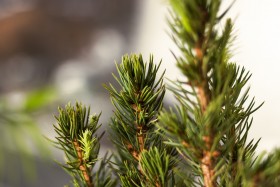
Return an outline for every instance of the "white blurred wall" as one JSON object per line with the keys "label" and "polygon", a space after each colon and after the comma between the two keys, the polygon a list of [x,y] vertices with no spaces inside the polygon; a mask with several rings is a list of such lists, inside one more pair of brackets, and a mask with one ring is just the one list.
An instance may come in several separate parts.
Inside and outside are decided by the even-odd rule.
{"label": "white blurred wall", "polygon": [[[243,66],[253,74],[252,78],[249,82],[251,89],[250,96],[255,96],[257,105],[264,101],[264,106],[254,114],[254,122],[251,129],[250,137],[255,139],[262,138],[257,151],[270,150],[276,146],[280,147],[280,54],[280,0],[238,0],[227,16],[235,19],[235,27],[237,38],[234,47],[234,55],[233,59],[238,64]],[[166,1],[162,0],[143,0],[142,14],[140,17],[141,20],[136,33],[136,48],[134,52],[141,52],[146,58],[152,52],[157,60],[163,59],[163,67],[167,69],[166,76],[173,80],[179,77],[180,74],[175,65],[174,59],[170,52],[170,49],[178,54],[178,51],[168,35],[169,31],[166,23],[167,7]],[[230,1],[227,2],[224,7],[228,5]],[[168,97],[172,97],[170,93]]]}

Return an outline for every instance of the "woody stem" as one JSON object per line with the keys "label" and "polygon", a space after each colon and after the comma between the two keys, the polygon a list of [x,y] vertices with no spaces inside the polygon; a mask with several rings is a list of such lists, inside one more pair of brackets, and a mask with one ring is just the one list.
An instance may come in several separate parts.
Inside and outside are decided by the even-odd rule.
{"label": "woody stem", "polygon": [[[208,124],[206,127],[206,132],[208,132],[208,135],[204,136],[203,139],[206,145],[206,149],[202,152],[201,164],[202,174],[203,172],[204,183],[205,187],[214,187],[216,186],[213,180],[215,174],[214,169],[213,157],[211,151],[210,152],[213,143],[213,139],[211,131]],[[203,62],[204,52],[202,48],[202,45],[204,41],[204,36],[202,35],[199,41],[196,46],[195,50],[197,62],[199,66],[202,80],[202,82],[197,85],[197,88],[198,98],[201,109],[202,114],[205,113],[210,101],[209,90],[207,76],[203,71]]]}
{"label": "woody stem", "polygon": [[79,162],[79,168],[82,173],[87,185],[87,187],[94,187],[93,183],[92,182],[92,178],[91,180],[90,174],[87,167],[85,165],[83,158],[83,153],[80,146],[79,142],[76,140],[74,140],[73,145],[74,143],[75,150],[76,150]]}

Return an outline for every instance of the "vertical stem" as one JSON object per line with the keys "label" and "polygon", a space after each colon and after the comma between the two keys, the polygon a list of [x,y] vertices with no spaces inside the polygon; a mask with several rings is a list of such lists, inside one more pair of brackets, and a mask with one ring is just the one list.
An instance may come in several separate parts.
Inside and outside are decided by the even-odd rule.
{"label": "vertical stem", "polygon": [[[201,82],[197,84],[197,88],[198,98],[201,109],[202,114],[205,113],[210,101],[209,90],[208,84],[207,75],[204,74],[203,69],[203,62],[204,52],[202,48],[203,43],[205,39],[204,37],[204,33],[203,32],[194,50],[196,54],[195,54],[198,61],[198,65],[200,69],[200,73],[202,80]],[[213,156],[210,150],[212,146],[213,142],[213,136],[211,130],[211,129],[208,124],[206,131],[207,133],[208,131],[208,135],[204,136],[203,139],[206,145],[206,149],[204,151],[203,149],[203,154],[201,160],[201,167],[203,175],[205,187],[214,187],[216,186],[214,180],[213,182],[213,178],[215,174],[214,169]]]}
{"label": "vertical stem", "polygon": [[87,185],[87,187],[94,187],[93,183],[92,182],[92,178],[91,180],[90,174],[87,167],[85,165],[83,158],[83,153],[80,146],[79,142],[76,139],[73,143],[78,156],[79,164],[79,168],[81,171],[83,175]]}
{"label": "vertical stem", "polygon": [[[204,183],[206,187],[213,187],[215,186],[213,181],[212,180],[215,173],[214,170],[214,165],[212,159],[213,157],[211,151],[210,152],[213,142],[213,138],[211,133],[211,129],[209,129],[209,127],[207,127],[208,129],[207,130],[209,134],[207,136],[203,137],[203,139],[206,145],[206,150],[203,151],[203,156],[201,160],[201,167],[203,174],[204,179]],[[198,87],[198,92],[201,108],[203,114],[206,110],[209,103],[209,97],[206,96],[205,89],[204,90],[201,86],[199,89]]]}
{"label": "vertical stem", "polygon": [[143,128],[141,125],[140,127],[138,123],[137,126],[138,124],[137,129],[137,138],[140,150],[141,153],[145,148],[144,141],[145,143],[145,136],[143,132]]}
{"label": "vertical stem", "polygon": [[161,187],[161,186],[157,181],[156,186],[157,187]]}
{"label": "vertical stem", "polygon": [[[211,129],[208,125],[206,132],[207,130],[208,134],[208,135],[204,137],[203,138],[204,141],[206,145],[206,150],[203,151],[203,155],[201,159],[201,167],[203,174],[205,187],[215,187],[215,183],[212,180],[215,174],[214,170],[214,166],[212,158],[213,158],[211,151],[210,152],[213,143],[213,139]],[[204,113],[206,110],[210,101],[207,91],[208,87],[207,87],[204,82],[201,87],[200,85],[198,88],[198,96],[201,108],[201,112]]]}
{"label": "vertical stem", "polygon": [[[214,169],[214,165],[212,160],[213,156],[209,150],[210,149],[203,151],[203,156],[201,160],[201,167],[203,174],[205,187],[214,187],[215,185],[215,184],[212,179],[213,179],[214,173],[215,175]],[[207,144],[207,147],[211,145],[209,144]]]}
{"label": "vertical stem", "polygon": [[[138,162],[140,158],[139,157],[140,153],[145,149],[145,132],[146,130],[144,125],[140,124],[137,123],[137,119],[135,122],[135,126],[137,130],[136,134],[138,143],[139,145],[139,150],[135,150],[133,151],[137,151],[138,155],[138,160],[137,158]],[[140,115],[139,115],[141,111],[141,107],[139,107],[135,104],[132,104],[132,108],[134,109],[136,118],[139,118]]]}

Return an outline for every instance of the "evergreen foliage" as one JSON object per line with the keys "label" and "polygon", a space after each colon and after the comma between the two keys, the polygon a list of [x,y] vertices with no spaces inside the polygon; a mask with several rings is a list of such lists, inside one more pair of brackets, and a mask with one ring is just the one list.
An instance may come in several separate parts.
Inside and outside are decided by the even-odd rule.
{"label": "evergreen foliage", "polygon": [[[110,163],[106,157],[102,162],[105,166],[96,172],[92,170],[98,158],[100,137],[95,134],[98,127],[98,114],[89,120],[89,110],[79,104],[74,107],[67,105],[65,109],[60,109],[60,114],[57,118],[58,124],[55,128],[58,135],[57,139],[59,147],[64,150],[67,158],[67,166],[63,166],[73,177],[74,184],[82,186],[116,186],[115,179],[104,169],[106,164],[110,165],[116,173],[120,185],[126,187],[137,187],[198,186],[213,187],[222,186],[233,187],[278,186],[280,182],[280,149],[276,149],[273,153],[256,156],[255,151],[259,141],[248,140],[248,134],[253,121],[252,115],[261,105],[255,106],[255,100],[249,98],[249,88],[247,84],[251,76],[248,71],[231,61],[232,54],[230,48],[234,39],[232,35],[233,24],[230,19],[224,19],[231,6],[223,12],[220,11],[222,0],[169,0],[172,8],[169,24],[173,32],[172,37],[180,50],[182,55],[175,57],[178,67],[184,76],[183,80],[173,81],[168,87],[173,93],[179,103],[172,109],[162,109],[165,90],[163,79],[164,74],[157,76],[160,65],[155,65],[152,57],[145,63],[141,55],[124,56],[121,63],[116,65],[118,76],[113,75],[121,88],[115,88],[112,84],[104,87],[109,91],[115,110],[110,124],[112,141],[115,145],[117,152]],[[223,22],[224,28],[220,31],[218,27]],[[102,177],[97,174],[102,172]]]}
{"label": "evergreen foliage", "polygon": [[120,77],[114,76],[121,87],[121,91],[117,91],[112,85],[106,87],[110,94],[112,102],[115,107],[115,114],[112,119],[111,128],[111,134],[112,140],[118,151],[118,155],[116,159],[116,164],[118,167],[118,175],[120,175],[121,182],[123,186],[167,186],[168,179],[172,177],[171,168],[175,165],[174,160],[170,154],[175,154],[173,149],[168,148],[163,142],[163,137],[159,133],[155,133],[156,129],[157,116],[159,111],[162,107],[162,102],[165,92],[165,87],[163,84],[163,73],[157,81],[156,75],[161,64],[155,66],[152,55],[146,64],[141,55],[133,55],[129,56],[124,56],[121,64],[116,65]]}
{"label": "evergreen foliage", "polygon": [[99,141],[102,136],[97,136],[96,132],[100,126],[98,123],[100,115],[96,115],[89,116],[90,110],[85,107],[80,103],[76,103],[76,106],[74,107],[69,104],[64,108],[59,108],[59,116],[56,117],[57,125],[53,125],[58,136],[56,137],[55,146],[64,151],[66,158],[66,165],[61,164],[64,169],[72,176],[73,180],[73,185],[77,187],[84,186],[92,187],[96,186],[105,187],[110,187],[115,185],[115,181],[110,177],[109,171],[105,171],[105,167],[107,160],[106,155],[103,159],[98,170],[94,172],[92,172],[98,160],[98,156],[100,145]]}

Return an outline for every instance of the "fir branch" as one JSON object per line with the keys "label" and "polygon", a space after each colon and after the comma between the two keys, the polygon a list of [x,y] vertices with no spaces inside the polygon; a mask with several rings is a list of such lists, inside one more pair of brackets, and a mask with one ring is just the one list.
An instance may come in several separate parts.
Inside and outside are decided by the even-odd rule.
{"label": "fir branch", "polygon": [[[155,124],[157,121],[157,116],[159,111],[162,107],[162,102],[165,91],[165,88],[163,84],[163,73],[158,80],[156,77],[160,65],[154,65],[153,58],[151,55],[148,63],[144,63],[141,55],[133,55],[129,56],[124,56],[121,64],[116,64],[119,76],[114,76],[121,87],[121,91],[117,91],[112,85],[104,87],[110,92],[112,102],[115,107],[115,114],[111,125],[112,131],[111,135],[113,141],[117,147],[119,155],[119,164],[120,170],[126,171],[120,173],[122,185],[128,186],[143,183],[144,187],[148,181],[148,172],[141,166],[143,154],[150,150],[153,146],[158,146],[161,154],[165,151],[166,147],[162,142],[163,138],[155,132],[156,130]],[[168,149],[168,154],[172,154],[172,149]],[[162,167],[160,164],[155,167]]]}
{"label": "fir branch", "polygon": [[[98,156],[100,145],[99,141],[102,135],[97,137],[96,132],[100,126],[98,123],[100,115],[89,116],[90,110],[85,107],[80,103],[76,103],[75,107],[72,107],[70,103],[64,108],[59,108],[59,115],[55,117],[57,121],[57,125],[53,125],[57,134],[55,145],[62,150],[63,150],[67,159],[66,161],[66,165],[62,164],[62,166],[73,178],[73,186],[83,186],[92,187],[97,186],[94,184],[104,183],[104,186],[114,186],[115,184],[113,179],[106,178],[107,183],[100,182],[98,176],[92,172],[95,165],[98,160]],[[98,171],[99,173],[106,168],[102,168],[102,170]],[[102,180],[105,180],[104,176],[102,176]]]}
{"label": "fir branch", "polygon": [[[178,63],[179,68],[185,73],[189,80],[189,84],[193,86],[197,91],[197,97],[201,112],[200,116],[204,116],[212,99],[209,84],[210,77],[208,76],[209,70],[208,65],[205,59],[208,57],[208,45],[213,42],[213,35],[215,35],[213,18],[216,16],[220,2],[218,1],[182,1],[172,0],[171,2],[175,11],[177,11],[176,23],[180,24],[171,27],[175,30],[179,38],[186,42],[188,46],[188,50],[180,46],[180,47],[185,54],[187,54],[186,58],[188,61],[181,59]],[[211,124],[204,124],[205,128],[202,137],[204,143],[204,147],[201,152],[202,155],[200,161],[205,185],[210,187],[215,186],[213,179],[215,174],[214,167],[215,157],[212,152],[218,152],[212,150],[214,142],[214,134],[212,131]],[[185,37],[182,33],[189,35]],[[183,11],[178,11],[179,10],[185,10]]]}
{"label": "fir branch", "polygon": [[[250,142],[246,145],[248,132],[251,126],[250,122],[251,114],[257,110],[260,106],[254,108],[255,101],[253,99],[246,108],[245,103],[248,99],[247,90],[244,96],[240,95],[242,89],[250,78],[250,74],[236,65],[229,62],[231,54],[230,49],[231,43],[233,39],[232,34],[232,21],[228,19],[222,32],[218,32],[216,25],[219,23],[226,14],[227,10],[219,16],[218,14],[222,0],[201,1],[181,0],[170,0],[173,9],[172,18],[169,22],[174,34],[173,39],[182,52],[182,57],[176,57],[178,67],[186,77],[187,80],[175,83],[171,89],[181,105],[176,108],[177,112],[167,111],[162,112],[159,118],[160,123],[159,128],[169,135],[171,144],[177,147],[178,151],[190,165],[196,175],[201,176],[204,186],[209,187],[214,187],[223,183],[223,177],[220,177],[221,173],[228,172],[229,179],[234,181],[238,174],[237,167],[239,156],[244,164],[253,157],[257,143]],[[244,148],[243,155],[237,154]]]}

